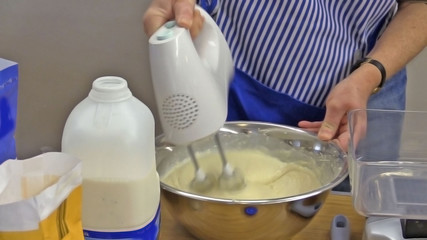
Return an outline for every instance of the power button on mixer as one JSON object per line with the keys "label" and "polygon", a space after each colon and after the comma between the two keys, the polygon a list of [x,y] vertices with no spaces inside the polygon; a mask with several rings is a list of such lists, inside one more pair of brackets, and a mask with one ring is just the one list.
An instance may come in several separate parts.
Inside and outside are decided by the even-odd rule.
{"label": "power button on mixer", "polygon": [[164,26],[166,28],[161,29],[156,35],[157,40],[165,40],[170,38],[173,37],[173,32],[172,27],[173,29],[176,25],[176,22],[174,21],[170,21],[164,24]]}
{"label": "power button on mixer", "polygon": [[173,35],[173,31],[169,29],[163,29],[159,31],[156,35],[157,40],[165,40],[172,37]]}
{"label": "power button on mixer", "polygon": [[170,29],[176,26],[176,21],[168,21],[164,26],[168,29]]}

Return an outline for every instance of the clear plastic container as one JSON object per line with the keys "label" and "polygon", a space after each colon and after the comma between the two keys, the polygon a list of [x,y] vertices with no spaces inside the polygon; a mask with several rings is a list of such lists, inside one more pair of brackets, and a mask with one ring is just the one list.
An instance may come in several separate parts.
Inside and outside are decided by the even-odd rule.
{"label": "clear plastic container", "polygon": [[349,113],[349,125],[351,138],[349,145],[349,171],[351,182],[354,207],[361,214],[367,216],[380,216],[397,217],[409,219],[427,219],[427,112],[379,110],[355,110]]}
{"label": "clear plastic container", "polygon": [[89,96],[79,103],[70,114],[64,128],[62,140],[62,151],[74,155],[82,160],[83,189],[82,218],[83,229],[87,240],[108,239],[123,239],[144,240],[157,239],[158,235],[160,216],[159,212],[160,192],[160,183],[155,164],[155,139],[154,118],[147,106],[133,96],[124,79],[118,77],[109,76],[96,79],[93,83]]}

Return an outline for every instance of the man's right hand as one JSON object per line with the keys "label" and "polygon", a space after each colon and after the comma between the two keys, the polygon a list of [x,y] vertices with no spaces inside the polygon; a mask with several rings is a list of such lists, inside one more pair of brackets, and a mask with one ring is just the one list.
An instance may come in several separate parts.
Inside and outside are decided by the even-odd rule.
{"label": "man's right hand", "polygon": [[191,34],[193,38],[198,35],[203,25],[204,20],[199,11],[194,9],[195,7],[195,0],[153,0],[151,4],[144,14],[143,21],[144,30],[147,36],[149,37],[166,22],[171,20],[175,20],[179,26],[189,29]]}

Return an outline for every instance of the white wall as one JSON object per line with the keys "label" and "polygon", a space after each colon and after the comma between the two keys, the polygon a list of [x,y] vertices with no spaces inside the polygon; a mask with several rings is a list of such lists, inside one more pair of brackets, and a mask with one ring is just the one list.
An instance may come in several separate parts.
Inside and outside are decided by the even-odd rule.
{"label": "white wall", "polygon": [[[19,62],[20,76],[17,133],[18,158],[29,157],[40,153],[42,148],[47,147],[59,151],[62,131],[66,118],[73,107],[87,95],[93,79],[105,75],[117,75],[126,78],[134,95],[147,104],[157,118],[148,62],[147,41],[142,28],[142,15],[151,0],[0,0],[0,57]],[[427,110],[427,101],[425,91],[427,84],[427,52],[425,52],[411,64],[409,69],[408,108]],[[159,123],[155,132],[160,133]]]}
{"label": "white wall", "polygon": [[407,101],[406,105],[408,110],[418,110],[427,111],[427,49],[424,49],[418,56],[411,61],[407,68],[408,74],[407,97]]}
{"label": "white wall", "polygon": [[93,80],[99,76],[108,75],[116,75],[121,76],[128,80],[129,85],[135,96],[147,104],[156,115],[156,111],[147,57],[147,41],[142,28],[142,18],[143,12],[151,1],[147,0],[0,0],[0,57],[9,59],[19,63],[20,75],[17,132],[16,136],[18,152],[20,158],[34,155],[40,153],[40,148],[48,146],[55,150],[60,150],[60,142],[63,128],[66,118],[73,107],[88,94]]}

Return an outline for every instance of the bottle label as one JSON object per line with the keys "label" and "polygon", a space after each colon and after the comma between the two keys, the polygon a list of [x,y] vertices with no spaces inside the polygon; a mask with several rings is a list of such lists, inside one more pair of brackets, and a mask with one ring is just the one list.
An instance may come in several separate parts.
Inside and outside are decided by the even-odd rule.
{"label": "bottle label", "polygon": [[124,240],[154,240],[158,239],[159,232],[160,226],[160,205],[153,220],[145,226],[139,229],[131,231],[117,232],[102,232],[86,230],[82,230],[84,231],[85,240],[103,240],[107,239]]}

